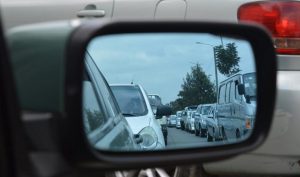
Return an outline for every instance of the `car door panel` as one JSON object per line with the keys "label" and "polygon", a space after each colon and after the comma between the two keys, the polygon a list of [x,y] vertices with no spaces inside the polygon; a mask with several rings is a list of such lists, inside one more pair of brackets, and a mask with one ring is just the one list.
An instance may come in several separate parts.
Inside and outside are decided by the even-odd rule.
{"label": "car door panel", "polygon": [[154,18],[155,10],[156,6],[159,1],[160,0],[115,0],[114,3],[113,14],[113,18],[116,19],[124,20],[125,19],[140,19],[138,20],[147,19],[152,19]]}
{"label": "car door panel", "polygon": [[[10,29],[10,28],[27,24],[38,23],[52,21],[71,19],[78,18],[77,13],[85,9],[89,5],[94,5],[96,8],[96,10],[103,10],[105,13],[104,17],[100,18],[111,18],[112,14],[113,6],[113,0],[69,0],[65,1],[55,0],[3,0],[1,6],[2,4],[2,14],[4,26],[5,29]],[[40,13],[42,15],[36,15]]]}
{"label": "car door panel", "polygon": [[182,20],[185,18],[187,5],[185,0],[163,0],[158,3],[155,10],[155,19],[161,19],[172,20],[170,19]]}
{"label": "car door panel", "polygon": [[[187,10],[186,19],[189,20],[196,20],[213,21],[232,22],[236,22],[237,20],[237,14],[236,10],[238,7],[246,2],[249,2],[249,0],[238,0],[240,1],[232,0],[226,0],[225,4],[223,0],[186,0],[187,4]],[[222,5],[217,5],[220,4]]]}

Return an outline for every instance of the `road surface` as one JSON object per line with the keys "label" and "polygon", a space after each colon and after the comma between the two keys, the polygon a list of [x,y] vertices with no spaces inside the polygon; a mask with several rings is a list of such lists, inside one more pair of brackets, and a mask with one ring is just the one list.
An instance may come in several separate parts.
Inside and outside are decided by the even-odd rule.
{"label": "road surface", "polygon": [[206,146],[210,146],[218,144],[222,144],[222,142],[207,142],[207,141],[206,137],[195,136],[195,134],[187,132],[183,130],[172,127],[173,128],[168,128],[168,143],[167,147],[170,148],[177,148],[182,147],[180,148],[187,147],[195,147]]}

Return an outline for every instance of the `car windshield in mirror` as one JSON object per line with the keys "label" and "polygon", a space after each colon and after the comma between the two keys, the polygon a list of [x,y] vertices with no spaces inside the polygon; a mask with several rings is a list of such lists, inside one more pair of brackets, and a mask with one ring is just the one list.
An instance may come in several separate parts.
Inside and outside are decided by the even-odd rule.
{"label": "car windshield in mirror", "polygon": [[147,112],[147,110],[146,105],[141,92],[139,88],[135,86],[111,86],[111,88],[115,96],[121,110],[124,116],[132,117],[133,116],[141,116],[146,114]]}
{"label": "car windshield in mirror", "polygon": [[243,79],[245,87],[245,95],[248,95],[250,98],[250,100],[255,101],[256,99],[256,87],[257,89],[256,82],[256,77],[255,73],[248,73],[243,75]]}

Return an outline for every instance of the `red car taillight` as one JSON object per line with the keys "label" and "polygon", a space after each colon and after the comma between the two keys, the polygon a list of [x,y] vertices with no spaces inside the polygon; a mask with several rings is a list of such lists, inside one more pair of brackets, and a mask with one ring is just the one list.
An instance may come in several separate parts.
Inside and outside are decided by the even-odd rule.
{"label": "red car taillight", "polygon": [[294,1],[261,1],[257,2],[253,2],[245,4],[239,7],[238,12],[238,20],[244,22],[255,22],[260,24],[266,27],[271,33],[273,37],[274,45],[278,53],[283,54],[300,54],[300,2]]}

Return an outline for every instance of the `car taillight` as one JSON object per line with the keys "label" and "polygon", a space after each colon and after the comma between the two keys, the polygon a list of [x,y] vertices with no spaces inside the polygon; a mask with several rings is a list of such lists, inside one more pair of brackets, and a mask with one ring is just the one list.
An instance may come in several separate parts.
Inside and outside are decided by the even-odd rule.
{"label": "car taillight", "polygon": [[244,22],[255,22],[260,24],[264,26],[271,32],[277,53],[284,54],[300,54],[300,2],[294,1],[261,1],[257,2],[253,2],[245,4],[239,7],[238,12],[238,20]]}
{"label": "car taillight", "polygon": [[246,129],[251,129],[252,125],[251,127],[251,120],[250,119],[246,119],[246,123],[245,126],[246,124]]}

